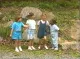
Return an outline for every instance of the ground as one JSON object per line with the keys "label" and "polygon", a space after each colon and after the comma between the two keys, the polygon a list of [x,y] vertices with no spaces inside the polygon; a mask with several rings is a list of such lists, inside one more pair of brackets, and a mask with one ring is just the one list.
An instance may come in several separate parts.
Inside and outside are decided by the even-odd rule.
{"label": "ground", "polygon": [[23,47],[23,51],[18,53],[14,51],[14,48],[12,46],[8,45],[0,45],[0,59],[80,59],[80,53],[76,51],[70,50],[72,49],[66,50],[61,50],[61,49],[57,51],[51,49],[47,50],[43,49],[45,50],[39,50],[31,51],[27,50],[27,46],[23,46],[22,49]]}

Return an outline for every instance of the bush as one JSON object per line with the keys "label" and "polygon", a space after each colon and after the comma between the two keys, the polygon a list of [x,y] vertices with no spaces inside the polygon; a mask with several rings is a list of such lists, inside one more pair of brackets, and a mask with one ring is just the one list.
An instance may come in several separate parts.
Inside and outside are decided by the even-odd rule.
{"label": "bush", "polygon": [[6,39],[9,37],[10,33],[10,27],[2,27],[1,25],[0,30],[0,36]]}
{"label": "bush", "polygon": [[14,0],[16,1],[7,1],[1,2],[0,8],[1,7],[13,7],[11,6],[16,7],[21,7],[30,6],[34,7],[32,6],[37,7],[43,8],[46,9],[44,8],[49,9],[47,8],[52,9],[54,6],[55,8],[66,7],[64,8],[69,7],[67,8],[71,7],[74,8],[78,8],[79,6],[79,1],[78,0],[74,1],[76,0],[71,1],[73,0],[68,1],[70,0],[68,0],[64,1],[66,0],[60,1],[62,0],[58,1],[54,0],[56,1],[52,0],[47,1],[49,0],[46,1],[42,0],[36,0],[30,1],[32,0],[26,1],[18,1]]}

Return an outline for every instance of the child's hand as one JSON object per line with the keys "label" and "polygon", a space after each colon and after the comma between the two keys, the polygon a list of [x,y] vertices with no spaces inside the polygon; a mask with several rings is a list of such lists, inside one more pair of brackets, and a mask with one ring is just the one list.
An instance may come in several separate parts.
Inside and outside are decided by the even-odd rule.
{"label": "child's hand", "polygon": [[12,35],[13,34],[10,34],[10,38]]}
{"label": "child's hand", "polygon": [[30,26],[26,24],[26,25],[23,26],[26,28],[28,28]]}
{"label": "child's hand", "polygon": [[24,27],[23,30],[26,30],[28,28]]}

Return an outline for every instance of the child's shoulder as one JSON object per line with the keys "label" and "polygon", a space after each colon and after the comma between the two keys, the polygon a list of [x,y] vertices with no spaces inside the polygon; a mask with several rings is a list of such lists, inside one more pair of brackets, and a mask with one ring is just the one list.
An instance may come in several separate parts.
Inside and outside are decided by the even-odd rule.
{"label": "child's shoulder", "polygon": [[16,24],[18,22],[14,22],[11,24]]}
{"label": "child's shoulder", "polygon": [[57,26],[55,23],[53,26]]}

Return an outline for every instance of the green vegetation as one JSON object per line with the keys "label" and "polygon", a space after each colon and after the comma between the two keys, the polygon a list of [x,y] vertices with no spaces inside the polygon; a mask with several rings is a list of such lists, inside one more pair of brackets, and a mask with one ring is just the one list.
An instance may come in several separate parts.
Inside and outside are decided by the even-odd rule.
{"label": "green vegetation", "polygon": [[63,1],[59,0],[60,1],[53,0],[55,1],[49,0],[50,1],[46,0],[48,1],[41,0],[43,1],[39,0],[31,0],[25,1],[21,1],[15,0],[17,1],[5,1],[1,2],[1,7],[21,7],[30,6],[37,7],[45,9],[45,8],[48,9],[53,9],[55,6],[55,8],[66,7],[64,8],[68,7],[67,8],[71,7],[74,8],[78,8],[79,6],[79,1],[77,0],[69,0],[71,1],[67,0],[61,0]]}
{"label": "green vegetation", "polygon": [[0,27],[0,36],[4,38],[5,39],[9,38],[10,32],[10,27]]}
{"label": "green vegetation", "polygon": [[[26,0],[28,1],[24,0],[25,1],[19,0],[10,0],[6,1],[2,0],[1,2],[0,0],[0,11],[2,14],[0,16],[0,36],[4,38],[4,39],[8,39],[9,38],[10,30],[10,26],[6,27],[6,23],[11,20],[14,20],[17,15],[19,15],[20,11],[21,13],[22,8],[26,7],[26,6],[39,8],[40,10],[44,11],[44,10],[48,11],[53,12],[54,16],[55,14],[55,19],[57,20],[57,24],[60,28],[60,33],[59,33],[61,38],[65,40],[70,40],[74,38],[71,38],[70,33],[71,26],[75,25],[74,24],[74,23],[73,19],[74,20],[80,19],[79,13],[79,9],[80,5],[78,4],[80,4],[79,0],[45,0],[47,1],[43,0]],[[46,50],[40,50],[32,51],[28,51],[26,46],[23,45],[22,48],[23,48],[23,52],[18,53],[14,52],[14,47],[13,49],[12,45],[8,44],[10,45],[0,45],[0,51],[1,55],[3,52],[3,57],[5,53],[6,54],[9,56],[8,54],[10,53],[13,55],[9,57],[16,56],[23,56],[27,57],[25,56],[30,56],[30,57],[34,55],[34,56],[39,57],[45,56],[46,54],[51,55],[52,55],[52,57],[56,55],[57,58],[59,59],[59,57],[66,55],[67,55],[67,57],[71,56],[75,58],[76,59],[76,58],[80,58],[80,53],[78,53],[78,52],[71,49],[64,51],[65,50],[61,50],[61,46],[59,51],[50,50],[52,49]],[[35,46],[37,45],[36,43]],[[49,42],[50,44],[50,41]]]}
{"label": "green vegetation", "polygon": [[[1,0],[0,4],[1,2],[0,6],[2,9],[0,11],[1,12],[4,14],[0,15],[0,25],[3,23],[5,23],[12,19],[15,19],[15,16],[18,15],[19,15],[19,12],[20,14],[22,8],[27,6],[31,7],[35,7],[41,9],[42,11],[45,10],[53,12],[54,16],[55,14],[55,18],[57,21],[58,25],[60,28],[61,29],[60,34],[63,39],[67,39],[68,40],[72,39],[70,36],[70,30],[69,30],[71,26],[72,26],[74,22],[70,20],[75,20],[79,19],[79,9],[78,11],[79,5],[79,1],[77,0],[65,0],[67,1],[63,0],[58,0],[60,1],[56,0],[53,0],[55,1],[51,0],[50,1],[48,0],[46,1],[42,0],[44,1],[40,0],[36,0],[32,1],[34,0],[30,1],[31,0],[24,1],[16,0],[18,1],[13,0],[15,1],[11,0],[13,1],[7,0],[9,1],[4,1],[2,2]],[[6,27],[6,28],[2,26],[1,28],[0,26],[0,36],[5,37],[3,38],[7,38],[10,32],[11,31],[7,31],[11,28],[7,27],[9,28]],[[6,17],[6,20],[2,20],[3,17]]]}
{"label": "green vegetation", "polygon": [[[23,49],[23,52],[18,53],[14,52],[14,48],[9,45],[10,46],[6,45],[0,45],[1,49],[0,48],[0,53],[3,53],[3,51],[8,54],[10,53],[12,53],[13,56],[26,56],[24,57],[28,56],[32,56],[30,57],[35,56],[40,56],[38,57],[43,56],[47,54],[52,56],[52,57],[56,55],[56,57],[61,57],[63,55],[68,55],[68,57],[71,56],[75,58],[79,58],[80,57],[80,53],[76,52],[78,51],[70,50],[71,49],[64,51],[66,50],[61,50],[57,51],[49,49],[50,50],[40,50],[30,51],[26,49],[28,48],[25,46],[22,47]],[[25,47],[26,47],[25,49],[24,47]],[[8,55],[8,56],[9,56],[10,55]]]}

